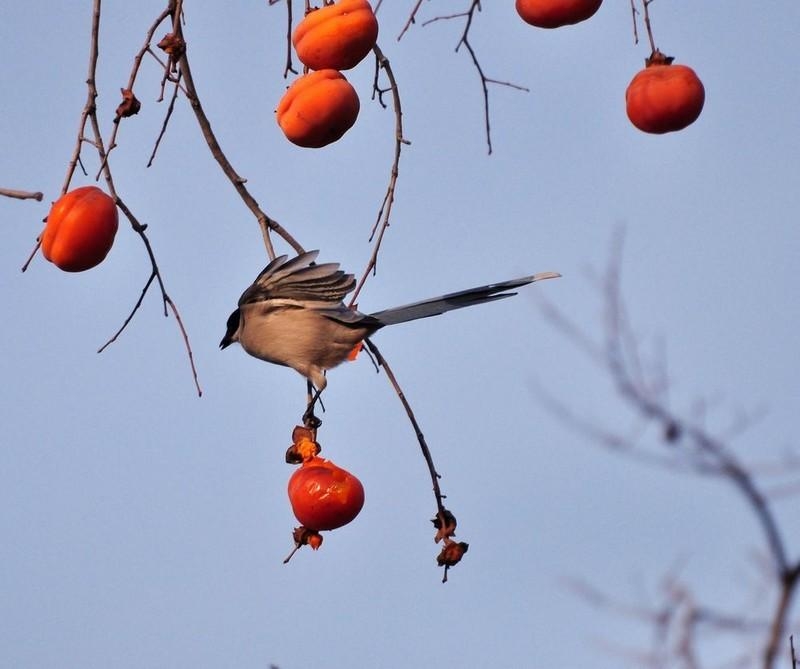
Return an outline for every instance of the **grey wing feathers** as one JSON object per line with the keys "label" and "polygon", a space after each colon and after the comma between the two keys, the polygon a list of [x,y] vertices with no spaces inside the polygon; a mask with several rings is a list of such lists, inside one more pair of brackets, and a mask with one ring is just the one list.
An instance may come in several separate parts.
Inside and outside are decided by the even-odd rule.
{"label": "grey wing feathers", "polygon": [[319,251],[309,251],[287,261],[286,256],[281,256],[269,263],[242,295],[238,303],[240,307],[244,304],[272,299],[287,299],[317,301],[339,303],[355,286],[355,277],[340,270],[339,263],[314,264]]}
{"label": "grey wing feathers", "polygon": [[539,274],[465,290],[371,314],[382,325],[391,325],[441,314],[452,310],[505,298],[517,294],[513,292],[503,292],[531,283],[539,278]]}

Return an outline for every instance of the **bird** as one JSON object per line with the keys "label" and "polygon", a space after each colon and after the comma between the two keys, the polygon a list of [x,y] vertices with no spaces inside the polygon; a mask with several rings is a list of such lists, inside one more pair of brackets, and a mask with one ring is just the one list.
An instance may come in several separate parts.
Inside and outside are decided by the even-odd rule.
{"label": "bird", "polygon": [[384,327],[442,314],[449,311],[514,296],[513,289],[538,281],[560,277],[558,272],[545,272],[456,292],[366,315],[344,304],[344,297],[356,287],[356,277],[340,269],[339,263],[315,263],[320,251],[307,251],[289,260],[285,254],[272,260],[241,295],[237,307],[228,318],[226,332],[219,345],[223,350],[237,341],[247,354],[267,362],[292,368],[307,379],[317,391],[309,405],[307,416],[327,383],[326,372],[344,362],[361,342]]}

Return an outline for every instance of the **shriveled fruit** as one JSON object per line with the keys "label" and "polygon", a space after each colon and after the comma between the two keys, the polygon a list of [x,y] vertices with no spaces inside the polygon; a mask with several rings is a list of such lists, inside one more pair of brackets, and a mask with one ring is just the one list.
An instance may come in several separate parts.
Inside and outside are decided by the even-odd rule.
{"label": "shriveled fruit", "polygon": [[681,130],[695,121],[699,116],[704,106],[705,96],[704,85],[691,67],[671,64],[671,59],[663,58],[649,59],[646,67],[634,76],[626,91],[626,112],[633,125],[647,133],[660,134]]}
{"label": "shriveled fruit", "polygon": [[306,74],[296,79],[279,102],[276,113],[278,123],[287,138],[294,144],[308,148],[320,148],[338,140],[356,121],[360,108],[359,98],[355,90],[340,72],[332,69],[325,69]]}
{"label": "shriveled fruit", "polygon": [[588,19],[596,13],[602,3],[602,0],[516,0],[516,9],[521,18],[526,22],[537,27],[550,29],[578,23]]}
{"label": "shriveled fruit", "polygon": [[114,200],[99,188],[94,186],[83,186],[68,192],[54,202],[47,218],[46,226],[41,236],[41,246],[44,257],[62,270],[70,272],[79,272],[92,268],[104,260],[111,248],[118,228],[118,213]]}
{"label": "shriveled fruit", "polygon": [[314,456],[305,461],[292,475],[288,484],[288,494],[294,515],[302,525],[311,530],[330,530],[338,528],[350,522],[359,514],[364,502],[364,491],[361,482],[352,474],[328,460]]}
{"label": "shriveled fruit", "polygon": [[336,3],[311,10],[297,26],[292,35],[292,42],[301,61],[312,70],[330,69],[345,70],[354,67],[369,53],[376,43],[379,27],[371,6],[367,0],[341,0]]}

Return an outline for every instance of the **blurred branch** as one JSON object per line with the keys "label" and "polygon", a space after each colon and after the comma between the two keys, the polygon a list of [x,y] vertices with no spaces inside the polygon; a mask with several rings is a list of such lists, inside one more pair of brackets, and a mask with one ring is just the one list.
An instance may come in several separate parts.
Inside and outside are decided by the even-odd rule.
{"label": "blurred branch", "polygon": [[[700,668],[698,640],[712,633],[728,635],[731,639],[743,637],[750,638],[763,634],[769,630],[768,622],[742,613],[724,613],[696,602],[690,587],[677,577],[674,572],[670,572],[662,580],[657,591],[655,603],[629,603],[616,596],[612,595],[581,579],[566,579],[566,587],[590,605],[610,612],[632,622],[648,626],[652,631],[652,647],[646,651],[631,647],[621,648],[604,641],[604,647],[614,654],[637,658],[638,664],[655,667],[679,666],[685,669]],[[752,662],[752,653],[739,653],[739,659],[746,658]]]}
{"label": "blurred branch", "polygon": [[[675,469],[687,470],[705,476],[712,476],[728,483],[745,502],[761,530],[771,563],[769,577],[776,594],[775,605],[767,623],[763,627],[762,668],[772,669],[783,641],[791,606],[800,578],[800,559],[789,560],[784,532],[774,513],[768,496],[752,468],[740,460],[728,443],[710,432],[693,418],[687,418],[668,408],[666,373],[662,362],[654,365],[643,359],[640,346],[631,327],[622,298],[621,277],[623,235],[619,233],[614,238],[609,262],[601,284],[605,306],[604,344],[600,345],[552,304],[544,303],[543,313],[558,330],[566,334],[576,347],[607,374],[618,395],[639,419],[640,425],[633,437],[626,437],[579,417],[580,411],[568,408],[548,395],[544,395],[545,405],[566,424],[592,440],[627,456]],[[673,603],[680,602],[689,621],[684,623],[680,644],[681,665],[688,668],[697,666],[693,635],[695,622],[712,620],[734,628],[735,618],[715,618],[692,600],[688,588],[677,586],[673,580]],[[664,450],[657,454],[641,449],[639,444],[646,425],[659,427]],[[735,423],[737,435],[748,423],[741,415]]]}

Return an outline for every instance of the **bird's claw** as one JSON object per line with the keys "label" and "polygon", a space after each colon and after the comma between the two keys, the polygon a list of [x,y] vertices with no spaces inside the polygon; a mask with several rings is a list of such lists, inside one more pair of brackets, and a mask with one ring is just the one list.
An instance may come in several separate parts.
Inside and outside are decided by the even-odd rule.
{"label": "bird's claw", "polygon": [[312,403],[307,409],[302,418],[303,424],[305,427],[314,430],[318,429],[321,426],[322,422],[314,413],[314,407]]}

